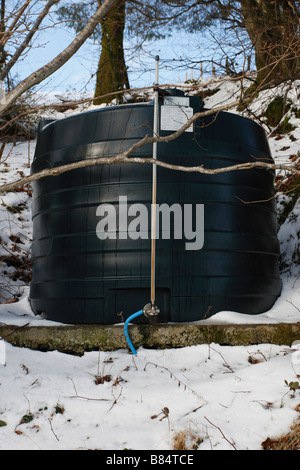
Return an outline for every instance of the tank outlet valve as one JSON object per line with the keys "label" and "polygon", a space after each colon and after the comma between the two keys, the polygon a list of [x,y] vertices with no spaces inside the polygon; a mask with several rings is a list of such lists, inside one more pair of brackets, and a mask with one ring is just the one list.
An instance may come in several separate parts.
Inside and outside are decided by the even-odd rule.
{"label": "tank outlet valve", "polygon": [[143,309],[143,312],[147,319],[148,318],[150,322],[151,323],[155,323],[160,313],[160,311],[156,305],[152,303],[150,303],[146,305],[145,306]]}

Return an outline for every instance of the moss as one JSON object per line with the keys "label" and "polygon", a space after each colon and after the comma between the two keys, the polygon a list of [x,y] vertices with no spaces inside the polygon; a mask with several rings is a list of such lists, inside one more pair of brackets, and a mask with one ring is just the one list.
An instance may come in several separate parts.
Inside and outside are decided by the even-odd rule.
{"label": "moss", "polygon": [[287,134],[292,131],[295,130],[296,127],[292,125],[289,121],[289,117],[287,115],[280,124],[277,130],[279,134]]}
{"label": "moss", "polygon": [[283,116],[290,108],[291,104],[289,100],[285,100],[283,96],[277,95],[269,104],[265,112],[265,116],[267,120],[268,125],[272,127],[276,127],[279,123],[281,120]]}
{"label": "moss", "polygon": [[[300,324],[240,325],[208,325],[204,324],[198,325],[181,324],[163,325],[133,325],[129,331],[131,340],[136,349],[142,346],[149,349],[158,349],[179,348],[201,344],[217,343],[223,345],[230,345],[234,346],[267,343],[275,344],[290,345],[300,337]],[[22,327],[16,330],[15,326],[0,326],[0,336],[5,337],[7,341],[15,346],[28,348],[43,351],[57,350],[64,353],[75,355],[83,355],[85,351],[99,350],[106,351],[111,351],[123,348],[129,349],[122,326],[78,325],[79,326],[61,327]]]}
{"label": "moss", "polygon": [[[237,111],[241,112],[245,111],[251,102],[256,98],[258,98],[259,94],[258,90],[257,92],[258,86],[258,85],[259,84],[255,83],[248,88],[244,91],[243,98],[245,101],[242,100],[240,104],[237,107]],[[250,103],[249,101],[250,99]]]}
{"label": "moss", "polygon": [[300,109],[295,106],[294,105],[291,109],[291,110],[297,119],[300,119]]}
{"label": "moss", "polygon": [[291,109],[291,100],[287,99],[283,96],[277,95],[269,104],[265,112],[266,124],[271,127],[278,127],[278,133],[282,134],[286,134],[290,132],[296,128],[290,124],[288,116],[285,116],[283,120],[282,119],[285,114]]}

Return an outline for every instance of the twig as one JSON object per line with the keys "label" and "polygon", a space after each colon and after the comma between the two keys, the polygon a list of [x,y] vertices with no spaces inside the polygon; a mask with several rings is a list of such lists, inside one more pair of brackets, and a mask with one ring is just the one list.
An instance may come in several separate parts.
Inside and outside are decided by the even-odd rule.
{"label": "twig", "polygon": [[194,413],[200,409],[200,407],[201,409],[203,405],[201,405],[188,412],[183,415],[184,416],[188,416],[189,414]]}
{"label": "twig", "polygon": [[4,151],[4,150],[6,143],[5,141],[1,143],[0,152],[0,162]]}
{"label": "twig", "polygon": [[[5,340],[12,335],[17,331],[20,329],[24,328],[30,325],[29,324],[28,322],[27,324],[20,326],[16,328],[11,332],[7,335],[3,337],[0,337],[0,341],[3,340]],[[0,324],[0,326],[2,325],[4,324]]]}
{"label": "twig", "polygon": [[224,365],[231,373],[234,373],[234,371],[231,367],[227,362],[221,353],[213,348],[210,347],[210,349],[214,351],[220,355],[224,362],[223,366]]}
{"label": "twig", "polygon": [[93,398],[77,395],[73,396],[70,396],[70,398],[74,398],[83,399],[89,401],[109,401],[108,399],[100,398]]}
{"label": "twig", "polygon": [[154,363],[150,362],[147,362],[145,365],[144,370],[145,372],[148,365],[152,365],[157,368],[159,367],[160,368],[165,370],[169,373],[171,378],[175,379],[178,383],[178,387],[179,386],[183,385],[185,391],[187,389],[197,396],[197,397],[203,404],[206,403],[204,399],[194,390],[189,387],[185,384],[172,373],[167,367],[158,365]]}
{"label": "twig", "polygon": [[123,388],[122,386],[118,397],[117,398],[113,395],[115,394],[112,394],[114,398],[114,401],[109,410],[110,412],[111,410],[115,404],[116,404],[120,397],[122,393],[123,389]]}
{"label": "twig", "polygon": [[48,418],[48,419],[52,433],[53,433],[57,441],[59,441],[59,439],[54,431],[54,429],[53,429],[51,420]]}
{"label": "twig", "polygon": [[28,414],[31,414],[31,410],[30,403],[29,399],[27,398],[25,394],[23,394],[28,403]]}
{"label": "twig", "polygon": [[214,427],[218,430],[219,430],[219,431],[224,439],[235,449],[233,450],[237,450],[237,449],[233,443],[227,438],[226,437],[220,428],[209,420],[208,418],[204,416],[205,419]]}
{"label": "twig", "polygon": [[288,300],[286,301],[291,304],[294,308],[300,312],[300,309],[295,305],[294,304],[292,301]]}
{"label": "twig", "polygon": [[89,401],[109,401],[108,399],[102,398],[91,398],[83,396],[78,395],[75,385],[75,384],[72,378],[70,376],[70,379],[72,382],[74,388],[75,394],[75,396],[71,396],[70,398],[76,398],[83,399]]}

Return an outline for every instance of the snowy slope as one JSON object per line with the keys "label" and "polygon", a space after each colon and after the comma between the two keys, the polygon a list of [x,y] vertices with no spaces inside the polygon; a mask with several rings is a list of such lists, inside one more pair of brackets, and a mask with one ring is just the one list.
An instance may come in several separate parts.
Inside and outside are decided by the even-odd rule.
{"label": "snowy slope", "polygon": [[[16,348],[0,340],[0,449],[96,449],[111,450],[134,449],[160,450],[173,448],[175,436],[182,432],[188,446],[194,449],[220,449],[257,450],[268,437],[275,438],[288,431],[292,424],[299,419],[300,389],[292,390],[287,384],[298,381],[300,373],[300,351],[287,345],[263,345],[239,347],[220,346],[216,344],[195,346],[176,350],[157,351],[140,348],[135,358],[125,350],[110,352],[90,352],[79,358],[55,352],[44,353]],[[0,283],[5,292],[5,298],[0,305],[0,323],[22,325],[26,323],[45,325],[54,323],[33,316],[27,299],[30,274],[30,246],[32,235],[32,227],[30,211],[31,195],[28,188],[21,188],[17,193],[0,194]],[[209,319],[209,323],[271,323],[300,321],[300,279],[297,265],[292,261],[295,250],[299,245],[300,221],[299,216],[300,206],[298,201],[289,217],[281,227],[279,233],[283,257],[288,267],[282,275],[283,287],[282,295],[271,310],[255,317],[236,312],[221,312]],[[35,141],[6,145],[0,165],[0,183],[18,178],[29,173],[28,163],[33,159]],[[276,162],[287,162],[299,152],[300,131],[299,120],[293,117],[293,122],[298,128],[278,139],[275,133],[269,142]],[[228,100],[235,100],[239,92],[238,83],[225,82],[216,84],[220,90],[206,100],[206,107],[214,107]],[[252,110],[256,112],[279,90],[261,93]],[[289,93],[294,105],[299,106],[296,82]],[[288,195],[278,194],[279,211]],[[22,266],[15,263],[21,258],[23,262]]]}

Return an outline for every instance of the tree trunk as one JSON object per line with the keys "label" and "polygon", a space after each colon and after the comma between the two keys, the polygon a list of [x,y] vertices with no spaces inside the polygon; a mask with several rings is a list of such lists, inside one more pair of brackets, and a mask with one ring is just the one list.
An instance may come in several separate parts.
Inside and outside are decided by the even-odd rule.
{"label": "tree trunk", "polygon": [[300,50],[299,39],[299,19],[298,12],[299,8],[295,1],[289,0],[241,0],[241,11],[245,22],[245,26],[255,51],[256,67],[258,72],[257,81],[259,85],[263,87],[277,84],[289,79],[293,80],[298,78],[299,72],[299,54]]}
{"label": "tree trunk", "polygon": [[[126,0],[117,0],[115,6],[110,12],[101,22],[102,31],[101,50],[101,54],[98,67],[95,94],[94,104],[101,104],[107,100],[100,96],[129,87],[128,75],[124,57],[123,40],[123,36],[125,24],[125,6]],[[112,97],[120,100],[120,94]],[[101,0],[97,1],[101,4]]]}

